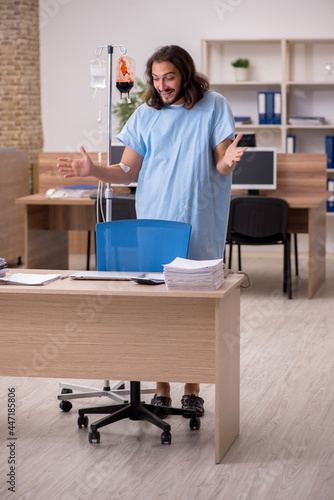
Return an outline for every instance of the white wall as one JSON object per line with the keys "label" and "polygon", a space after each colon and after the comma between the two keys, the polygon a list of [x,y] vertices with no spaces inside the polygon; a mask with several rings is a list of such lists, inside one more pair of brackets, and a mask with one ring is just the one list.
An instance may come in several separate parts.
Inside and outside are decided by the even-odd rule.
{"label": "white wall", "polygon": [[[136,60],[136,75],[142,80],[146,61],[158,46],[168,44],[179,44],[191,53],[198,68],[200,68],[200,39],[205,38],[310,38],[333,37],[334,0],[317,0],[316,4],[308,4],[303,0],[171,0],[164,2],[153,0],[128,0],[124,2],[115,0],[40,0],[41,75],[42,83],[42,115],[44,138],[44,151],[77,151],[80,144],[84,144],[88,151],[105,151],[107,147],[107,134],[102,139],[97,132],[98,99],[92,99],[93,92],[90,88],[89,60],[94,57],[95,48],[100,45],[125,44],[129,55]],[[107,116],[107,92],[102,90],[103,111],[105,120]],[[113,58],[113,67],[120,54],[116,48]],[[113,89],[113,100],[118,101],[118,91]],[[114,119],[114,128],[118,125]]]}

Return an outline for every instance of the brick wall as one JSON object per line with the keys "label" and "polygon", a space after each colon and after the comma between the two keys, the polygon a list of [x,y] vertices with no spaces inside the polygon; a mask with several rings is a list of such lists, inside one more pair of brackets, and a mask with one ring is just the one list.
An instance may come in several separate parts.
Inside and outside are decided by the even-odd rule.
{"label": "brick wall", "polygon": [[0,147],[14,147],[18,150],[29,150],[30,170],[30,177],[32,183],[32,173],[38,157],[38,151],[42,150],[43,144],[43,139],[41,119],[39,26],[39,0],[0,0]]}

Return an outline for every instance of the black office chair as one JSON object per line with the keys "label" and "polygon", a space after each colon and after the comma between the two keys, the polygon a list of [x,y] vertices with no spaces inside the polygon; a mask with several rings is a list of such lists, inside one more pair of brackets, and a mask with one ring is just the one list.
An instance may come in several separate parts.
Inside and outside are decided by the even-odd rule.
{"label": "black office chair", "polygon": [[[163,265],[172,261],[177,257],[187,257],[191,226],[187,224],[178,222],[155,220],[140,220],[136,219],[101,223],[96,225],[96,243],[97,269],[103,271],[113,270],[122,271],[163,272]],[[81,409],[79,410],[78,427],[87,427],[88,423],[87,414],[100,414],[109,415],[90,425],[89,442],[100,442],[100,434],[98,429],[102,427],[126,418],[133,420],[145,420],[162,429],[161,440],[162,444],[171,444],[170,425],[157,415],[162,412],[162,407],[141,402],[140,381],[130,381],[130,402],[128,403]],[[189,424],[191,429],[200,429],[200,420],[196,415],[196,411],[187,410],[179,408],[163,407],[163,413],[170,415],[181,415],[190,419]]]}
{"label": "black office chair", "polygon": [[230,245],[229,262],[229,267],[231,269],[233,245],[238,245],[238,270],[241,271],[241,258],[240,245],[265,245],[280,244],[284,245],[284,264],[283,291],[288,293],[288,298],[292,300],[291,271],[290,240],[290,235],[288,232],[288,217],[289,209],[288,204],[284,199],[261,196],[236,196],[231,199],[229,219],[226,242]]}

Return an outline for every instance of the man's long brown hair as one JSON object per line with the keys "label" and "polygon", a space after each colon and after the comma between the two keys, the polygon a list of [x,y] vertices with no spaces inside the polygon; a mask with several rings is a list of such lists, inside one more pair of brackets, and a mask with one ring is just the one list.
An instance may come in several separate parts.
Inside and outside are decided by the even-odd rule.
{"label": "man's long brown hair", "polygon": [[204,94],[209,89],[209,81],[205,76],[197,72],[195,66],[193,59],[187,51],[180,47],[175,45],[171,45],[161,47],[147,60],[145,76],[149,87],[143,97],[144,102],[149,106],[159,110],[163,108],[164,104],[153,84],[152,69],[153,62],[170,62],[180,71],[182,79],[182,94],[185,100],[184,106],[188,109],[193,108],[198,101],[203,98]]}

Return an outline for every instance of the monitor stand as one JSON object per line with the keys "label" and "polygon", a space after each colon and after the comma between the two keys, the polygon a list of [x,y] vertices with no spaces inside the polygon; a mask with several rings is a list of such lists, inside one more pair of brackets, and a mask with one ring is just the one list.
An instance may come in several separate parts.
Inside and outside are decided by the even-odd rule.
{"label": "monitor stand", "polygon": [[255,196],[259,196],[259,190],[257,189],[249,189],[248,191],[248,195]]}

